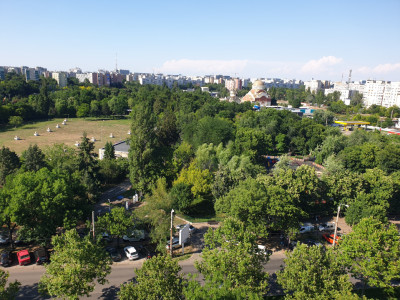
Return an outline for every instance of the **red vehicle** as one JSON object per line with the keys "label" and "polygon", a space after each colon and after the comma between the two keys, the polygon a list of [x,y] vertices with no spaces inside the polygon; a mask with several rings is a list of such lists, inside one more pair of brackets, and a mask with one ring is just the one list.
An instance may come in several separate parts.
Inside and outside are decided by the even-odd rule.
{"label": "red vehicle", "polygon": [[[322,235],[324,239],[328,241],[331,244],[333,244],[334,234],[328,234],[326,233]],[[335,243],[337,244],[341,238],[339,234],[338,236],[337,234]]]}
{"label": "red vehicle", "polygon": [[30,258],[30,254],[29,254],[28,250],[22,250],[18,252],[17,253],[17,254],[19,265],[26,265],[30,263],[31,262]]}

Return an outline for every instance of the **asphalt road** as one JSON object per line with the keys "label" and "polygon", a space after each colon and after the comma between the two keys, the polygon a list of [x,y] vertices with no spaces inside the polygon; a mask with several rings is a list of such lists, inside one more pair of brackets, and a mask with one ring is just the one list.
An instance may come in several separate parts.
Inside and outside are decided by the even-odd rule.
{"label": "asphalt road", "polygon": [[[121,284],[131,281],[135,275],[134,270],[142,266],[144,259],[141,259],[136,261],[129,261],[125,260],[121,262],[113,264],[111,273],[107,278],[109,282],[104,285],[97,284],[94,291],[90,295],[90,297],[82,297],[82,299],[117,299],[117,293]],[[22,284],[17,299],[31,300],[34,299],[44,299],[38,293],[37,286],[40,279],[44,272],[44,267],[35,265],[29,265],[27,266],[13,266],[6,269],[10,274],[9,281],[19,280]],[[265,270],[271,274],[280,269],[280,266],[283,262],[283,253],[274,253],[265,267]],[[199,254],[195,254],[187,260],[179,262],[183,274],[194,273],[198,273],[194,266],[194,261],[197,259]],[[203,282],[203,277],[199,275],[198,280]]]}

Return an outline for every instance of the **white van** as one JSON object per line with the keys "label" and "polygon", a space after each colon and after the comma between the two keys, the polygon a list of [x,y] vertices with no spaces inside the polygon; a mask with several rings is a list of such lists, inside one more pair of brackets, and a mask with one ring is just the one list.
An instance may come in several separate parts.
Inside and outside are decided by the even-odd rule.
{"label": "white van", "polygon": [[329,231],[334,230],[335,226],[335,223],[329,222],[331,223],[324,223],[319,226],[319,231]]}
{"label": "white van", "polygon": [[310,223],[304,223],[300,228],[299,233],[305,233],[314,231],[314,225],[313,225]]}

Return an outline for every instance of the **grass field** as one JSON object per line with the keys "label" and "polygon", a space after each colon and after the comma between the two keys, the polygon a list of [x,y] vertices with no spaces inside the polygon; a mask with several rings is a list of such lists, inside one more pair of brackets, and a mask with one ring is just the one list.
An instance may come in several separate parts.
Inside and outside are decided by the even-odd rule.
{"label": "grass field", "polygon": [[[0,147],[4,146],[8,147],[19,155],[28,148],[30,144],[36,144],[42,149],[55,144],[63,143],[69,146],[75,147],[74,144],[81,139],[83,132],[86,131],[88,139],[93,137],[96,139],[95,146],[95,152],[98,153],[98,149],[104,147],[105,143],[109,141],[113,143],[127,139],[131,121],[129,118],[110,120],[106,119],[82,118],[74,118],[68,119],[66,125],[62,125],[63,119],[60,118],[47,121],[37,122],[26,124],[17,128],[7,128],[3,127],[0,131]],[[21,137],[21,140],[14,140],[15,136]],[[51,128],[52,132],[46,132],[47,128]],[[34,136],[35,130],[40,136]],[[61,128],[55,128],[58,123]],[[110,138],[111,132],[115,138]]]}

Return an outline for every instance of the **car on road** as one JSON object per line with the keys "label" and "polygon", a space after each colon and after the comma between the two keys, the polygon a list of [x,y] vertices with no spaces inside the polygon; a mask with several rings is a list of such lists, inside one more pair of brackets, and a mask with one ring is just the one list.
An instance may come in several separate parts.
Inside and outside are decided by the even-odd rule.
{"label": "car on road", "polygon": [[113,247],[107,247],[105,250],[107,251],[111,258],[114,262],[120,261],[122,257],[121,256],[117,249]]}
{"label": "car on road", "polygon": [[18,261],[20,266],[29,264],[31,262],[30,255],[28,251],[28,250],[25,249],[18,252],[17,251],[17,255]]}
{"label": "car on road", "polygon": [[126,235],[123,236],[123,241],[126,242],[134,242],[143,241],[145,238],[145,234],[144,230],[140,230],[134,229],[136,230],[133,230]]}
{"label": "car on road", "polygon": [[319,231],[329,231],[334,230],[335,226],[335,223],[329,222],[331,223],[324,223],[319,226]]}
{"label": "car on road", "polygon": [[[179,243],[179,237],[173,237],[172,242],[172,248],[175,249],[180,247],[181,245]],[[170,241],[169,239],[166,245],[166,249],[169,250],[170,250]]]}
{"label": "car on road", "polygon": [[11,253],[7,251],[6,251],[2,253],[1,252],[0,258],[0,262],[1,266],[6,267],[10,266],[12,264],[12,260]]}
{"label": "car on road", "polygon": [[260,253],[262,255],[266,255],[270,256],[272,254],[272,250],[267,249],[265,245],[261,245],[259,244],[257,245],[258,253]]}
{"label": "car on road", "polygon": [[124,248],[124,251],[128,259],[131,260],[139,259],[139,257],[138,253],[135,248],[136,247],[130,246],[128,246]]}
{"label": "car on road", "polygon": [[48,256],[45,248],[43,247],[41,247],[34,251],[34,253],[35,261],[37,265],[42,265],[40,264],[47,263],[49,261],[49,257]]}

